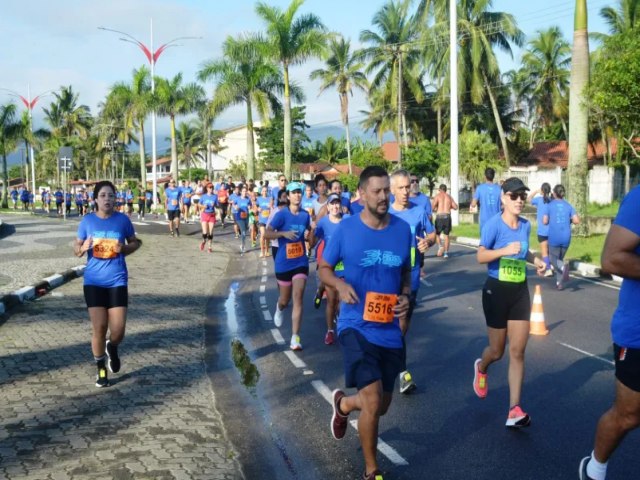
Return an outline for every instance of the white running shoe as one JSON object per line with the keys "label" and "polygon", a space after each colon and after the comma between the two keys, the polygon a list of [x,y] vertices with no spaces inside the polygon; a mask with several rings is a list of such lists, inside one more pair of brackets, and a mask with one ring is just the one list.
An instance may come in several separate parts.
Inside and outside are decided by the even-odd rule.
{"label": "white running shoe", "polygon": [[290,349],[295,351],[299,351],[302,350],[302,346],[299,335],[294,334],[291,338],[290,345]]}
{"label": "white running shoe", "polygon": [[278,303],[277,302],[274,317],[274,322],[275,326],[279,328],[282,326],[283,322],[283,311],[279,309]]}

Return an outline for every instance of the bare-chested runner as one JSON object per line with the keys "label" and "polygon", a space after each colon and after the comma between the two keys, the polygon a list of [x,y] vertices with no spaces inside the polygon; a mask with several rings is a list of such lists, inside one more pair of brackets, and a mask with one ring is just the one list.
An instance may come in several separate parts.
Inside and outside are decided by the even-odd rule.
{"label": "bare-chested runner", "polygon": [[[436,256],[443,256],[448,259],[449,242],[450,243],[449,235],[452,229],[451,210],[458,210],[458,205],[447,192],[447,186],[441,183],[438,193],[433,200],[432,206],[433,210],[436,215],[435,223],[436,235],[436,240],[439,246]],[[441,235],[444,235],[444,240],[441,239]]]}

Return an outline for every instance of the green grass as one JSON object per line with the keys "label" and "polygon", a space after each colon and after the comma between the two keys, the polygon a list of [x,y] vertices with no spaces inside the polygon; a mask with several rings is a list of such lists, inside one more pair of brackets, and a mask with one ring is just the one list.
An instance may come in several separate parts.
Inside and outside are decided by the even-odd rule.
{"label": "green grass", "polygon": [[618,211],[620,206],[619,202],[616,201],[607,205],[603,205],[595,203],[590,203],[587,208],[587,215],[591,216],[604,217],[615,217]]}
{"label": "green grass", "polygon": [[[588,237],[572,237],[571,245],[567,253],[567,259],[573,259],[600,266],[601,254],[606,235],[593,235]],[[453,228],[452,232],[452,236],[456,236],[472,238],[479,238],[479,224],[461,224]],[[530,248],[539,251],[540,247],[537,238],[535,226],[532,226],[532,230],[529,239]]]}

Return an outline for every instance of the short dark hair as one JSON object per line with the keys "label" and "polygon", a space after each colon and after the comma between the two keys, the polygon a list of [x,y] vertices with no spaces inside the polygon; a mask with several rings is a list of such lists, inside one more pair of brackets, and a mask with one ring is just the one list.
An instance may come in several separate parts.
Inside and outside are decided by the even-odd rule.
{"label": "short dark hair", "polygon": [[117,190],[116,189],[113,183],[107,180],[99,181],[96,185],[95,184],[93,196],[94,194],[94,198],[97,198],[100,190],[104,187],[107,186],[111,188],[113,193],[115,194]]}
{"label": "short dark hair", "polygon": [[565,188],[563,185],[559,184],[553,188],[553,192],[556,197],[562,199],[565,197],[565,192],[566,194]]}
{"label": "short dark hair", "polygon": [[439,187],[440,190],[444,192],[448,191],[447,190],[447,186],[445,184],[441,184]]}
{"label": "short dark hair", "polygon": [[367,185],[370,178],[373,177],[388,177],[387,171],[382,167],[375,165],[373,166],[369,166],[364,169],[360,175],[358,184],[358,188],[365,189]]}
{"label": "short dark hair", "polygon": [[327,183],[326,177],[322,174],[317,174],[314,179],[314,183],[316,187],[320,181],[325,181],[323,182]]}
{"label": "short dark hair", "polygon": [[489,167],[488,166],[485,170],[485,178],[490,181],[493,181],[495,177],[495,171],[493,168]]}

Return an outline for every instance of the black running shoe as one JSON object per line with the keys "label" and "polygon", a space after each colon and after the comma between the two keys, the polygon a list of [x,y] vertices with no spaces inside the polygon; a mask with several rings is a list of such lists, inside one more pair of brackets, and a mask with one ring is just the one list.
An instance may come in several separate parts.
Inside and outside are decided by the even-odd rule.
{"label": "black running shoe", "polygon": [[176,235],[179,239],[180,236],[180,232],[179,229],[176,229]]}
{"label": "black running shoe", "polygon": [[102,361],[97,362],[97,372],[95,386],[101,388],[109,386],[109,382],[104,360],[100,360]]}
{"label": "black running shoe", "polygon": [[322,298],[320,293],[317,289],[314,299],[314,307],[315,309],[319,309],[321,305],[321,300]]}
{"label": "black running shoe", "polygon": [[113,373],[119,373],[121,366],[121,362],[118,355],[117,345],[113,344],[110,340],[106,340],[106,352],[108,359],[107,363],[109,370]]}

